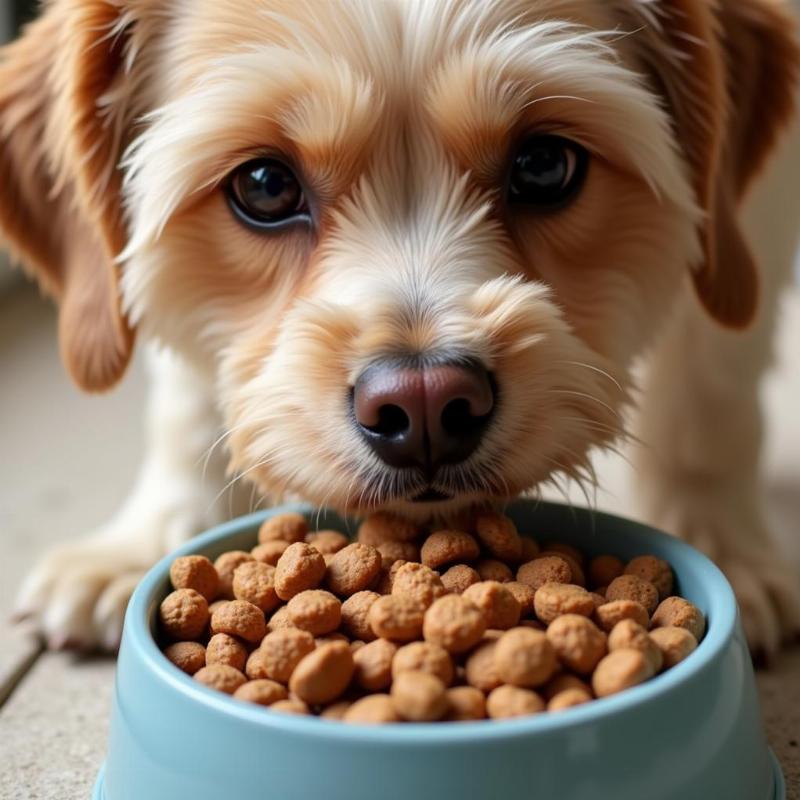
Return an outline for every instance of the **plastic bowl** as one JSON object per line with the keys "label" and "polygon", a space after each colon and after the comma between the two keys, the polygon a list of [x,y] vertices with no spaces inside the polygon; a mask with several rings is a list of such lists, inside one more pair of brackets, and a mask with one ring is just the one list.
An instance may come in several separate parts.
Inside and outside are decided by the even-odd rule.
{"label": "plastic bowl", "polygon": [[[708,632],[696,651],[682,663],[640,687],[560,713],[496,722],[363,726],[273,712],[232,699],[198,684],[169,663],[159,650],[154,635],[157,606],[168,590],[168,568],[174,556],[200,552],[213,558],[225,550],[252,547],[260,522],[284,507],[234,520],[194,539],[155,566],[136,589],[128,608],[119,658],[108,757],[94,790],[95,800],[218,800],[223,797],[267,800],[499,800],[503,798],[585,800],[678,800],[771,800],[785,797],[781,772],[766,743],[751,665],[731,588],[716,566],[690,546],[644,525],[611,516],[557,505],[522,501],[507,509],[520,528],[542,541],[557,539],[578,545],[587,553],[613,552],[625,559],[648,552],[666,559],[674,567],[679,592],[700,607],[708,618]],[[323,514],[318,525],[348,530],[341,518]]]}

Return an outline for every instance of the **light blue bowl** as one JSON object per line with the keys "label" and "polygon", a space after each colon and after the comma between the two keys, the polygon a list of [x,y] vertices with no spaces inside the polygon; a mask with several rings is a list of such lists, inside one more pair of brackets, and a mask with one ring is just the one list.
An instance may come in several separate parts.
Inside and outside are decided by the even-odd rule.
{"label": "light blue bowl", "polygon": [[[545,800],[781,800],[785,795],[781,772],[765,741],[752,670],[730,586],[716,567],[693,548],[651,528],[619,518],[543,503],[520,502],[508,509],[518,526],[541,541],[556,539],[578,545],[587,553],[613,552],[625,559],[648,552],[667,559],[675,570],[679,592],[700,607],[708,618],[708,632],[690,658],[645,685],[562,713],[506,721],[427,725],[359,726],[273,712],[228,698],[193,681],[165,659],[153,638],[157,606],[168,590],[168,568],[174,556],[200,552],[213,558],[225,550],[252,547],[260,521],[285,509],[275,509],[229,522],[193,540],[157,564],[138,586],[128,607],[118,665],[108,757],[95,788],[94,800],[403,800]],[[339,517],[323,514],[318,527],[348,529]]]}

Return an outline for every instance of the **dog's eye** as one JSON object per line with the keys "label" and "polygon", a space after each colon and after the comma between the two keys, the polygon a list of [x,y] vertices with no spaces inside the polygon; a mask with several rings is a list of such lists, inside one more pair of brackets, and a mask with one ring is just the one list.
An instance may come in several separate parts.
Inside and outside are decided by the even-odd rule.
{"label": "dog's eye", "polygon": [[572,141],[556,135],[534,135],[523,142],[513,159],[508,187],[508,203],[547,209],[560,208],[573,198],[584,182],[588,164],[588,153],[583,147]]}
{"label": "dog's eye", "polygon": [[242,220],[248,224],[262,228],[273,228],[292,219],[308,217],[308,210],[301,185],[292,170],[280,161],[273,159],[256,159],[243,164],[234,171],[229,182],[228,195],[232,208]]}

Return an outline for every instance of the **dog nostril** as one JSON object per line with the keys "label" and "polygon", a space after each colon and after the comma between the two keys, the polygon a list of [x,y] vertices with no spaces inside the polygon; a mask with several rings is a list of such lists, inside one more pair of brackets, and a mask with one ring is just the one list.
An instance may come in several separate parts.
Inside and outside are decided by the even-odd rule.
{"label": "dog nostril", "polygon": [[486,416],[476,416],[472,414],[470,401],[465,398],[457,398],[446,405],[441,414],[441,425],[446,433],[455,436],[473,432],[482,427],[486,421]]}
{"label": "dog nostril", "polygon": [[363,426],[374,433],[389,438],[400,436],[409,430],[411,423],[407,414],[403,409],[396,405],[390,404],[384,404],[378,410],[378,420],[377,424],[370,426]]}

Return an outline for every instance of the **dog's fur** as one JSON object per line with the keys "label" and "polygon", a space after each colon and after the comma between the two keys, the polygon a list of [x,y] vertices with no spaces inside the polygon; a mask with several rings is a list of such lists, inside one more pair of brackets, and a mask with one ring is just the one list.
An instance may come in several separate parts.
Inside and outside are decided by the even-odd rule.
{"label": "dog's fur", "polygon": [[[382,507],[420,516],[420,506],[407,500],[423,487],[420,476],[379,463],[351,426],[348,388],[374,358],[409,353],[457,355],[479,360],[494,374],[503,400],[485,439],[467,463],[443,469],[437,484],[456,498],[424,510],[445,516],[473,503],[502,501],[560,475],[591,480],[590,450],[624,438],[620,420],[633,395],[633,362],[649,348],[652,365],[641,393],[642,474],[650,517],[712,553],[736,585],[751,646],[772,652],[800,626],[799,586],[775,555],[764,527],[757,474],[760,431],[757,384],[768,360],[779,286],[790,270],[799,216],[797,191],[775,212],[776,181],[767,176],[751,195],[773,199],[739,210],[791,113],[798,58],[788,12],[775,0],[52,0],[41,17],[0,59],[0,230],[13,253],[59,303],[63,359],[74,380],[89,391],[107,390],[124,374],[136,335],[162,345],[154,356],[148,458],[130,502],[102,532],[49,554],[24,584],[19,608],[35,617],[52,644],[116,644],[130,587],[152,560],[205,525],[218,487],[200,469],[222,421],[224,443],[211,450],[211,473],[224,481],[220,452],[228,448],[231,468],[269,497],[294,495],[356,513]],[[519,212],[503,203],[504,182],[513,145],[528,131],[557,133],[580,142],[592,153],[588,179],[577,200],[558,214]],[[314,227],[256,234],[233,219],[221,188],[234,167],[264,152],[279,153],[298,168],[313,198]],[[781,177],[798,180],[784,161]]]}

